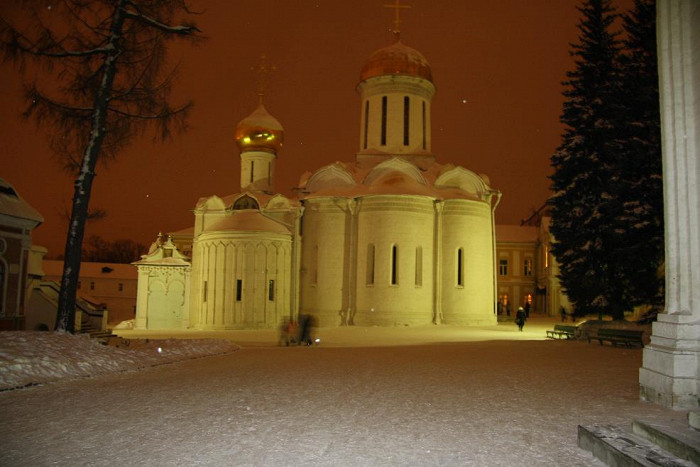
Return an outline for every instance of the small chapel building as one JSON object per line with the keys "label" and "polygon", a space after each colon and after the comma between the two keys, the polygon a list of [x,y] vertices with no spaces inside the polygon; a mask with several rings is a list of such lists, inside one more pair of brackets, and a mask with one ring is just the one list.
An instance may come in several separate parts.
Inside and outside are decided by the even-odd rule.
{"label": "small chapel building", "polygon": [[284,128],[264,107],[261,93],[258,108],[236,126],[235,139],[241,154],[240,193],[199,199],[194,209],[194,227],[160,238],[136,265],[139,272],[135,329],[198,329],[207,330],[273,328],[285,319],[295,319],[298,314],[312,314],[319,326],[386,326],[436,324],[473,325],[496,324],[497,282],[494,214],[502,193],[491,187],[488,177],[450,163],[439,163],[432,150],[431,103],[436,90],[430,65],[420,52],[403,44],[397,31],[393,43],[372,53],[362,68],[357,88],[360,98],[360,147],[353,160],[336,162],[302,175],[294,199],[275,192],[275,164],[284,140]]}

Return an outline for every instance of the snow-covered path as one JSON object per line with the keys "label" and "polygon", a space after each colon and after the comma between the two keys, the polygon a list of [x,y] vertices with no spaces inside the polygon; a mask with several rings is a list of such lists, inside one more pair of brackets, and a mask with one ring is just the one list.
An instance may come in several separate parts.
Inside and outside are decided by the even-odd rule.
{"label": "snow-covered path", "polygon": [[379,347],[301,347],[247,346],[230,354],[190,360],[134,372],[66,382],[0,393],[0,428],[3,434],[0,465],[150,465],[154,466],[195,465],[341,465],[473,465],[483,466],[602,465],[577,447],[577,424],[629,424],[635,417],[650,420],[680,419],[683,414],[638,401],[637,371],[641,364],[641,351],[569,341],[501,340]]}

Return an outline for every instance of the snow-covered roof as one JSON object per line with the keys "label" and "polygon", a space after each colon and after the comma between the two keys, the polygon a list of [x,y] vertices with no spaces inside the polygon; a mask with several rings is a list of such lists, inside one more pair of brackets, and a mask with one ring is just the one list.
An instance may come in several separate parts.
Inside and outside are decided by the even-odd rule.
{"label": "snow-covered roof", "polygon": [[[129,264],[113,263],[81,262],[80,278],[97,278],[121,280],[137,280],[137,270]],[[42,264],[45,276],[45,278],[52,277],[61,277],[63,273],[63,268],[64,262],[60,260],[44,260]]]}
{"label": "snow-covered roof", "polygon": [[461,199],[484,200],[484,195],[492,191],[488,184],[488,178],[461,167],[450,164],[445,165],[434,163],[423,165],[406,157],[395,156],[387,158],[378,158],[372,161],[338,162],[322,167],[311,175],[305,173],[299,183],[305,199],[324,197],[355,197],[390,194],[394,195],[425,196],[437,199]]}
{"label": "snow-covered roof", "polygon": [[160,235],[157,240],[152,244],[150,250],[146,255],[142,255],[140,260],[131,263],[136,266],[145,265],[189,266],[190,262],[188,258],[179,252],[176,245],[172,242],[172,237],[168,236],[165,242],[162,241],[162,237]]}
{"label": "snow-covered roof", "polygon": [[27,221],[35,227],[42,223],[44,220],[43,216],[26,202],[16,191],[12,185],[4,179],[0,178],[0,215]]}
{"label": "snow-covered roof", "polygon": [[289,235],[290,231],[285,225],[264,215],[257,210],[252,209],[250,210],[236,210],[224,218],[206,227],[205,232],[226,231],[262,232],[277,233]]}

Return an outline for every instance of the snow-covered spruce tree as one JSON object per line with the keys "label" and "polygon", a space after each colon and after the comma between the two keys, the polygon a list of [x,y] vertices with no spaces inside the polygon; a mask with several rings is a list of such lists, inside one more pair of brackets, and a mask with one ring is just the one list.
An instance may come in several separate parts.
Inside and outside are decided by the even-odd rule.
{"label": "snow-covered spruce tree", "polygon": [[664,256],[663,196],[659,99],[656,45],[655,0],[636,0],[633,9],[623,16],[623,25],[626,32],[624,43],[624,52],[621,58],[623,109],[620,130],[623,142],[619,159],[622,176],[619,193],[624,208],[617,227],[625,231],[627,241],[620,252],[622,256],[620,265],[629,285],[632,305],[647,304],[657,307],[663,306],[663,280],[659,272]]}
{"label": "snow-covered spruce tree", "polygon": [[552,209],[551,231],[555,240],[552,250],[560,266],[560,280],[578,315],[589,313],[609,314],[620,320],[631,304],[629,292],[623,272],[619,266],[621,248],[625,245],[626,233],[614,225],[624,211],[624,206],[618,195],[620,176],[617,159],[621,143],[618,128],[620,109],[620,79],[618,65],[621,45],[616,32],[611,31],[617,15],[609,0],[587,0],[579,7],[582,17],[578,25],[579,32],[578,43],[571,45],[575,64],[574,70],[567,73],[564,108],[560,120],[565,126],[561,145],[551,159],[554,171],[551,177],[554,194],[549,201]]}
{"label": "snow-covered spruce tree", "polygon": [[73,171],[76,175],[71,215],[64,256],[64,268],[60,291],[56,329],[73,332],[77,281],[79,277],[82,244],[92,186],[98,161],[106,156],[114,156],[144,130],[144,123],[156,123],[159,136],[166,137],[174,130],[183,130],[190,103],[174,108],[168,102],[173,75],[171,70],[164,74],[165,56],[168,40],[174,38],[196,39],[198,30],[194,24],[183,21],[191,14],[185,0],[64,0],[57,2],[33,1],[21,2],[6,11],[12,18],[0,18],[0,44],[4,57],[19,62],[24,70],[24,59],[32,59],[45,66],[40,76],[51,77],[43,87],[34,82],[26,84],[27,109],[25,115],[48,128],[51,134],[52,148]]}

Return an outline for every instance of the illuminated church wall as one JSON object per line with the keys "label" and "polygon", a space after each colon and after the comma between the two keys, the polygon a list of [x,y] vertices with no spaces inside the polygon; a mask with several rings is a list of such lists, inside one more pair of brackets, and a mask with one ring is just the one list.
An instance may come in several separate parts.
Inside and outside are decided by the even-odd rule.
{"label": "illuminated church wall", "polygon": [[[274,193],[274,171],[285,133],[280,123],[265,110],[261,92],[258,107],[235,127],[235,140],[241,152],[241,193],[224,197],[212,196],[200,199],[195,208],[190,282],[182,293],[189,296],[189,327],[196,329],[274,328],[285,318],[296,318],[298,313],[313,314],[319,326],[357,325],[376,326],[443,324],[495,324],[494,226],[493,217],[500,193],[490,187],[488,178],[452,164],[439,164],[431,150],[431,101],[435,92],[430,65],[420,52],[402,44],[396,33],[396,42],[373,53],[363,67],[357,90],[361,97],[360,146],[354,160],[333,163],[303,175],[296,190],[299,199],[289,199]],[[154,322],[165,322],[170,299],[160,298],[161,305],[150,303],[148,311]]]}
{"label": "illuminated church wall", "polygon": [[[353,320],[354,324],[364,326],[379,325],[430,324],[433,320],[433,290],[432,275],[434,235],[434,200],[424,197],[392,196],[370,196],[361,199],[358,216],[357,252],[357,311]],[[417,265],[420,269],[416,275]],[[418,249],[420,257],[415,253]]]}

